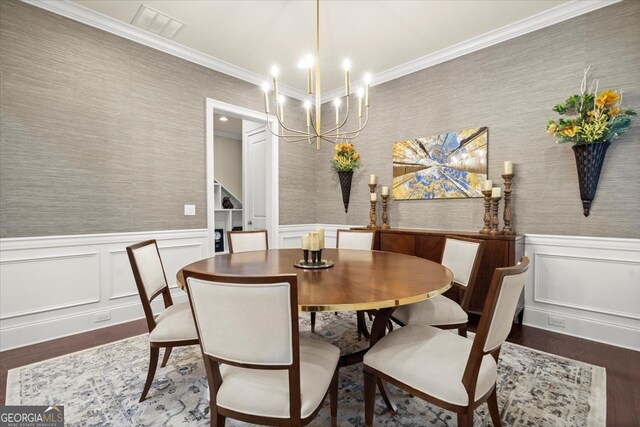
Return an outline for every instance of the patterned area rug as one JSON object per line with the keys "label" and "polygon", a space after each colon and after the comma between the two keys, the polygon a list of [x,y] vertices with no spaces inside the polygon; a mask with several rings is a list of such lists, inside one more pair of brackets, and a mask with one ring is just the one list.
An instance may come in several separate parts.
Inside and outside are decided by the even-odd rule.
{"label": "patterned area rug", "polygon": [[[148,347],[146,336],[140,336],[11,370],[8,375],[6,405],[47,405],[55,403],[65,405],[66,425],[134,426],[209,426],[208,387],[199,347],[175,348],[166,368],[159,368],[146,402],[138,403],[147,371]],[[605,372],[603,368],[506,343],[503,347],[498,368],[498,401],[504,426],[605,426]],[[392,396],[399,408],[397,416],[387,412],[379,396],[376,401],[375,424],[382,426],[456,426],[456,415],[428,404],[390,385]],[[354,314],[318,314],[316,334],[309,332],[309,315],[300,315],[301,333],[319,339],[330,340],[346,353],[368,344],[365,340],[357,341]],[[362,364],[340,369],[339,411],[339,426],[363,426],[363,393]],[[474,426],[490,426],[491,422],[486,404],[476,410]],[[326,398],[325,406],[310,426],[329,426],[329,406]],[[248,426],[229,419],[226,426]]]}

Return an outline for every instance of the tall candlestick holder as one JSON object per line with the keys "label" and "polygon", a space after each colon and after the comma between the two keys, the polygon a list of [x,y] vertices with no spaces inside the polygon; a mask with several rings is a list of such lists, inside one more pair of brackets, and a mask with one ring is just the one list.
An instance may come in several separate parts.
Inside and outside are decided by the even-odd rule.
{"label": "tall candlestick holder", "polygon": [[502,234],[509,235],[515,234],[511,227],[512,212],[511,211],[511,182],[514,174],[503,174],[502,177],[504,180],[504,208],[503,215],[504,225],[502,230]]}
{"label": "tall candlestick holder", "polygon": [[491,196],[492,192],[490,188],[489,190],[483,190],[482,193],[484,196],[484,215],[483,220],[484,224],[483,228],[478,233],[485,234],[489,234],[491,227],[491,218],[492,220],[491,211]]}
{"label": "tall candlestick holder", "polygon": [[383,195],[385,194],[381,195],[382,199],[382,223],[380,227],[382,229],[390,229],[390,227],[388,223],[388,201],[389,195]]}
{"label": "tall candlestick holder", "polygon": [[499,202],[502,197],[491,197],[491,226],[490,230],[488,234],[493,235],[497,235],[501,232],[498,230],[499,222],[498,212],[499,208]]}
{"label": "tall candlestick holder", "polygon": [[[367,228],[372,229],[377,229],[377,223],[376,210],[377,200],[375,201],[370,201],[371,206],[370,207],[370,223],[368,224]],[[377,184],[373,184],[369,184],[370,191],[371,195],[376,193]]]}

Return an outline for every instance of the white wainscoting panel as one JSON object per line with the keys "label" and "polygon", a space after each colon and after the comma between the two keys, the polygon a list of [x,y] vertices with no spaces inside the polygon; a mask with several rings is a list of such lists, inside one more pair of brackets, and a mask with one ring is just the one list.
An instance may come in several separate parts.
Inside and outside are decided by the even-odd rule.
{"label": "white wainscoting panel", "polygon": [[532,263],[525,293],[525,310],[524,323],[531,326],[640,351],[640,239],[629,239],[536,235],[526,235],[525,251]]}
{"label": "white wainscoting panel", "polygon": [[[0,260],[0,320],[82,305],[100,302],[100,282],[98,252],[93,252],[83,253],[37,256],[31,256],[9,260]],[[60,287],[49,286],[48,283],[59,283],[65,285]]]}
{"label": "white wainscoting panel", "polygon": [[[0,351],[142,318],[143,313],[125,250],[126,245],[153,238],[158,241],[166,272],[175,302],[186,301],[185,293],[175,287],[175,274],[186,264],[214,254],[208,246],[207,230],[186,230],[95,235],[4,239],[0,239]],[[526,253],[531,260],[532,266],[525,290],[525,324],[540,328],[633,349],[640,351],[640,240],[542,235],[526,235]],[[355,227],[351,225],[325,224],[280,225],[277,248],[300,248],[300,237],[321,227],[325,229],[326,247],[335,247],[337,229]],[[106,314],[110,318],[105,321],[97,321]]]}
{"label": "white wainscoting panel", "polygon": [[[167,276],[175,302],[186,301],[186,294],[175,286],[175,278],[178,270],[191,262],[213,255],[207,244],[207,230],[178,230],[167,231],[89,235],[0,239],[0,351],[139,319],[144,316],[125,248],[134,243],[150,239],[157,239]],[[161,303],[153,305],[156,310],[161,310]],[[99,320],[106,316],[108,320]]]}

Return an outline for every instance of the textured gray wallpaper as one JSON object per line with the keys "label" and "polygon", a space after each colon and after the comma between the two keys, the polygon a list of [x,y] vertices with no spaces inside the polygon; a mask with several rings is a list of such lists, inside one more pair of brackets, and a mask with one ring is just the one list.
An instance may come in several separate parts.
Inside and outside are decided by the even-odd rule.
{"label": "textured gray wallpaper", "polygon": [[[258,87],[14,0],[1,0],[0,7],[0,237],[36,236],[196,228],[206,227],[204,110],[206,97],[261,111],[262,97]],[[349,214],[344,214],[337,177],[328,164],[334,148],[326,144],[319,153],[305,144],[280,144],[280,224],[313,223],[368,224],[368,174],[376,173],[382,186],[391,183],[391,148],[394,141],[468,127],[489,126],[489,177],[499,183],[503,160],[514,161],[514,225],[517,232],[595,236],[640,237],[640,121],[609,149],[590,218],[583,218],[571,146],[558,146],[545,132],[546,120],[556,117],[550,108],[578,89],[584,66],[591,65],[603,88],[624,88],[625,104],[640,110],[640,1],[626,1],[372,88],[371,123],[355,143],[363,158],[363,167],[355,174]],[[464,230],[477,230],[483,225],[481,200],[393,201],[389,214],[393,226]],[[197,205],[197,217],[182,216],[184,203]],[[286,116],[292,119],[299,111],[298,102],[288,102]]]}
{"label": "textured gray wallpaper", "polygon": [[[578,91],[584,69],[588,64],[600,79],[600,88],[624,89],[624,105],[640,110],[640,1],[626,1],[374,87],[371,91],[372,102],[370,124],[355,143],[363,158],[363,167],[355,174],[349,214],[344,215],[337,176],[330,168],[331,149],[320,152],[317,161],[317,179],[318,184],[317,220],[322,223],[367,224],[369,211],[368,178],[370,173],[378,174],[380,185],[391,185],[393,141],[438,134],[446,131],[483,126],[489,126],[489,174],[494,183],[502,183],[501,173],[504,159],[514,161],[514,224],[517,232],[526,233],[640,238],[640,120],[636,119],[630,131],[614,143],[609,149],[590,217],[583,217],[573,151],[569,145],[557,145],[545,131],[547,120],[558,116],[550,108]],[[480,199],[457,200],[410,201],[391,202],[390,219],[392,226],[477,231],[482,227],[483,204]]]}
{"label": "textured gray wallpaper", "polygon": [[[15,237],[200,228],[206,228],[205,145],[205,97],[260,111],[263,107],[261,91],[256,86],[14,0],[1,0],[0,5],[0,118],[0,237]],[[280,190],[281,223],[315,222],[313,193],[298,190],[292,183],[303,181],[304,169],[288,166],[305,163],[309,150],[304,146],[281,145]],[[197,216],[183,216],[184,203],[196,205]]]}

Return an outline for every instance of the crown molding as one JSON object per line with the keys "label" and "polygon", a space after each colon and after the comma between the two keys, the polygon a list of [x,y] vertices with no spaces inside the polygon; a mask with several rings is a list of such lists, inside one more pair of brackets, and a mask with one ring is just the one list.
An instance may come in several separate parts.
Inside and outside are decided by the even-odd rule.
{"label": "crown molding", "polygon": [[[579,16],[622,1],[623,0],[574,0],[537,14],[457,44],[448,47],[392,68],[372,76],[371,86],[375,86],[439,64],[488,47]],[[343,94],[344,89],[338,89],[325,93],[322,99],[322,103],[328,102]],[[351,84],[354,90],[363,83],[359,81]]]}
{"label": "crown molding", "polygon": [[[69,0],[22,0],[23,2],[76,21],[113,34],[188,61],[242,80],[260,87],[263,82],[271,80],[269,78],[205,54],[127,23],[125,23],[77,4]],[[286,96],[301,100],[307,99],[307,93],[287,85],[279,85],[280,92]]]}
{"label": "crown molding", "polygon": [[[574,0],[548,10],[433,53],[402,64],[372,76],[371,86],[375,86],[459,57],[523,35],[564,21],[622,1],[623,0]],[[21,0],[24,2],[82,23],[108,32],[155,49],[259,86],[269,78],[197,51],[139,28],[94,11],[67,0]],[[280,92],[285,95],[303,101],[307,99],[307,93],[286,85],[280,85]],[[339,88],[323,94],[322,103],[328,102],[343,95],[343,89]],[[360,81],[351,83],[354,90],[363,83]]]}

